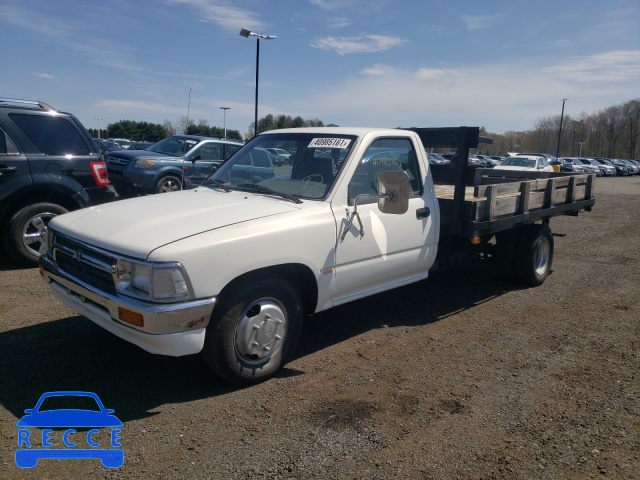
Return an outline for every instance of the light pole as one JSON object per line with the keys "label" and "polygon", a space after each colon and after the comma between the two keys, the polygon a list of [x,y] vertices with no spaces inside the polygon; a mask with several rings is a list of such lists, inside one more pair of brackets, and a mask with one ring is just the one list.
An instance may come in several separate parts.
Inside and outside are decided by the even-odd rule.
{"label": "light pole", "polygon": [[276,39],[277,37],[273,35],[265,35],[257,33],[245,28],[241,28],[240,35],[246,38],[250,36],[256,36],[257,38],[256,68],[256,78],[255,101],[255,105],[254,136],[257,136],[258,132],[258,91],[259,69],[259,53],[260,37],[267,40]]}
{"label": "light pole", "polygon": [[102,120],[102,118],[100,117],[94,117],[98,122],[98,136],[99,140],[101,138],[100,133],[100,120]]}
{"label": "light pole", "polygon": [[223,109],[224,113],[224,138],[228,137],[227,136],[226,127],[226,111],[230,109],[230,107],[220,107],[220,109]]}
{"label": "light pole", "polygon": [[562,110],[561,114],[559,131],[557,147],[556,156],[557,159],[559,155],[562,130],[562,127],[564,110],[565,102],[568,99],[562,99]]}

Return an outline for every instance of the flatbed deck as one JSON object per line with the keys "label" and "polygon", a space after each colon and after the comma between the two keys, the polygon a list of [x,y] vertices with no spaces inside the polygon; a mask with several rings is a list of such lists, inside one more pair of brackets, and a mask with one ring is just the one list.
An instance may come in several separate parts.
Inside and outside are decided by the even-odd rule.
{"label": "flatbed deck", "polygon": [[518,172],[487,168],[478,168],[468,165],[469,148],[478,148],[480,142],[492,143],[491,139],[480,137],[478,127],[458,127],[454,128],[412,128],[420,137],[425,148],[457,148],[457,153],[450,165],[430,165],[441,213],[441,235],[451,235],[462,236],[470,239],[538,221],[546,221],[556,215],[576,215],[582,210],[589,209],[595,204],[595,175],[553,172]]}

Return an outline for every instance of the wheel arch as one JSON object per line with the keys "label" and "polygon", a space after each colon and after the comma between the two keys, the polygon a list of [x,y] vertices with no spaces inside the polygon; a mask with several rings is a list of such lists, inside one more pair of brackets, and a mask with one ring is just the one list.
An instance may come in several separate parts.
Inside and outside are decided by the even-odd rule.
{"label": "wheel arch", "polygon": [[153,184],[157,184],[158,181],[164,177],[169,176],[176,176],[182,180],[184,171],[180,168],[176,166],[168,166],[160,170],[155,174]]}
{"label": "wheel arch", "polygon": [[28,205],[38,203],[53,203],[61,206],[70,211],[75,210],[89,206],[89,203],[79,196],[72,193],[53,188],[38,187],[24,190],[16,194],[12,195],[8,202],[4,205],[0,214],[0,227],[6,223],[16,212]]}
{"label": "wheel arch", "polygon": [[230,281],[220,292],[219,297],[224,297],[226,293],[237,285],[250,281],[252,277],[268,275],[276,275],[280,276],[289,282],[298,293],[302,301],[303,314],[310,314],[315,312],[318,300],[318,287],[316,279],[311,269],[307,266],[303,264],[293,263],[282,264],[265,267],[244,273]]}

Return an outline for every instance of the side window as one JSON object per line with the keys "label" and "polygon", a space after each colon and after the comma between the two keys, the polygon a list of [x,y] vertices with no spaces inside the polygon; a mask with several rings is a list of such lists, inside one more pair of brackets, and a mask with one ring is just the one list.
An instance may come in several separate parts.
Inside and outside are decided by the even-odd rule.
{"label": "side window", "polygon": [[7,136],[5,132],[0,129],[0,155],[17,155],[19,152],[12,140]]}
{"label": "side window", "polygon": [[227,144],[223,144],[224,146],[224,160],[227,160],[235,153],[241,148],[241,145]]}
{"label": "side window", "polygon": [[200,156],[202,160],[222,160],[221,144],[208,143],[203,145],[197,150],[195,154]]}
{"label": "side window", "polygon": [[254,166],[259,167],[266,168],[270,168],[271,166],[268,155],[265,151],[256,149],[251,152]]}
{"label": "side window", "polygon": [[76,128],[67,118],[61,117],[54,117],[46,115],[36,115],[10,114],[11,118],[25,133],[29,137],[42,153],[49,155],[88,155],[90,151],[88,146]]}
{"label": "side window", "polygon": [[543,168],[544,167],[548,167],[549,165],[549,164],[546,158],[542,157],[540,158],[540,162]]}
{"label": "side window", "polygon": [[251,165],[251,161],[250,157],[248,153],[245,153],[242,157],[235,162],[235,165]]}
{"label": "side window", "polygon": [[[353,205],[355,197],[361,194],[377,194],[378,173],[385,170],[402,170],[406,172],[409,178],[410,186],[410,197],[420,196],[421,192],[420,172],[417,162],[417,158],[410,139],[406,138],[378,139],[371,144],[360,161],[348,187],[349,205]],[[376,199],[360,199],[359,204],[376,202]]]}

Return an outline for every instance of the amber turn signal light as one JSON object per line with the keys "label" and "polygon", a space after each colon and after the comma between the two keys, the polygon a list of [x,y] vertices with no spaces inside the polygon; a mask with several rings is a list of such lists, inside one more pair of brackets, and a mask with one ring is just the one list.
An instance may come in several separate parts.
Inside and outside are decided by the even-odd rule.
{"label": "amber turn signal light", "polygon": [[143,315],[135,312],[130,311],[119,306],[118,311],[118,315],[120,320],[127,323],[140,327],[144,327],[144,320]]}

